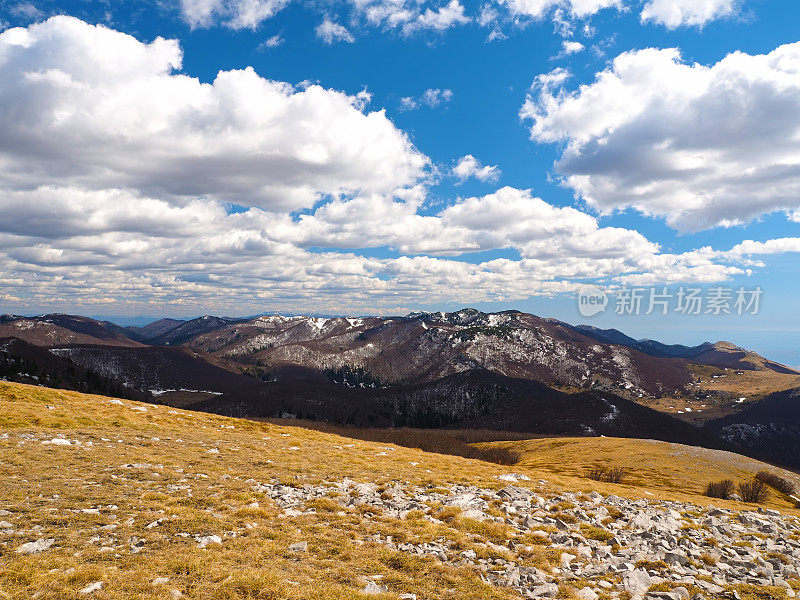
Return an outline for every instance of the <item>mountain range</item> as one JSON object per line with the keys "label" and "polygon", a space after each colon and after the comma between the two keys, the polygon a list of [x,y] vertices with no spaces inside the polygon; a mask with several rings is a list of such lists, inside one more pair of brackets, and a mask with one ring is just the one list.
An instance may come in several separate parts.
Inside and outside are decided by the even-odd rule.
{"label": "mountain range", "polygon": [[415,313],[400,317],[346,317],[260,316],[242,319],[208,316],[188,320],[162,319],[141,327],[127,327],[79,316],[58,314],[29,317],[9,315],[0,316],[0,365],[4,379],[140,399],[233,416],[262,418],[299,417],[361,426],[462,427],[556,435],[607,435],[657,439],[732,450],[800,468],[800,394],[800,373],[728,342],[707,343],[692,347],[631,338],[620,331],[566,323],[516,311],[490,313],[467,308],[453,313]]}

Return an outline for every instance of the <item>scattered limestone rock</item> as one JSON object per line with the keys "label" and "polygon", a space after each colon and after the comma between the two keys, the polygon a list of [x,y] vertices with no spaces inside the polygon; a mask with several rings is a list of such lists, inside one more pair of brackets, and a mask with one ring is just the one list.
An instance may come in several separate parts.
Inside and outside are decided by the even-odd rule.
{"label": "scattered limestone rock", "polygon": [[70,446],[74,444],[70,440],[62,438],[54,438],[50,440],[46,440],[42,441],[42,445],[66,446]]}
{"label": "scattered limestone rock", "polygon": [[599,595],[587,586],[583,588],[576,593],[576,597],[581,600],[598,600]]}
{"label": "scattered limestone rock", "polygon": [[100,590],[103,586],[103,581],[96,581],[81,589],[79,593],[85,595],[91,594],[95,592]]}
{"label": "scattered limestone rock", "polygon": [[652,577],[643,569],[637,569],[625,575],[623,579],[623,585],[626,591],[630,593],[631,597],[635,600],[641,600],[647,592],[650,587],[655,584],[660,582],[660,579]]}
{"label": "scattered limestone rock", "polygon": [[15,550],[19,554],[25,554],[25,555],[41,553],[49,549],[54,543],[56,539],[50,538],[47,539],[41,538],[33,542],[29,542],[22,545]]}
{"label": "scattered limestone rock", "polygon": [[559,588],[557,584],[551,583],[546,583],[536,587],[531,590],[531,597],[551,598],[555,598],[559,592]]}
{"label": "scattered limestone rock", "polygon": [[198,543],[200,548],[204,548],[211,544],[222,544],[222,538],[218,535],[211,535],[207,536],[199,536],[195,538]]}
{"label": "scattered limestone rock", "polygon": [[361,591],[362,594],[369,595],[374,595],[381,594],[385,591],[373,581],[369,581],[366,585]]}
{"label": "scattered limestone rock", "polygon": [[308,542],[306,541],[302,541],[300,542],[294,543],[289,546],[289,549],[294,552],[307,552]]}
{"label": "scattered limestone rock", "polygon": [[530,481],[530,477],[523,474],[513,473],[505,474],[497,476],[496,477],[498,480],[510,482],[526,481]]}

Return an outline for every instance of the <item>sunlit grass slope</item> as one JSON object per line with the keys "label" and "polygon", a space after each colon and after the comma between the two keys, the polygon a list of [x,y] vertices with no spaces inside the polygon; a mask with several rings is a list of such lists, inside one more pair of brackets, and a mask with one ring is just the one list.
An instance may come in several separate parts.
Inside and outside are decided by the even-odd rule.
{"label": "sunlit grass slope", "polygon": [[[255,482],[279,481],[292,486],[349,478],[390,486],[394,481],[443,489],[459,482],[495,489],[506,485],[495,477],[510,470],[528,474],[540,492],[539,477],[549,481],[545,488],[610,492],[642,498],[645,491],[711,503],[696,494],[701,476],[681,476],[670,468],[657,487],[636,468],[659,469],[647,462],[654,455],[667,467],[671,460],[666,453],[645,455],[637,442],[605,440],[555,440],[564,445],[547,447],[548,440],[517,442],[526,455],[521,465],[509,467],[389,445],[348,439],[325,433],[176,410],[172,408],[0,382],[0,518],[13,533],[0,536],[0,599],[64,599],[89,597],[80,591],[95,586],[91,599],[169,598],[228,599],[341,599],[358,597],[368,580],[379,581],[395,592],[374,597],[399,598],[401,593],[416,594],[421,600],[514,598],[513,592],[488,586],[474,569],[401,554],[371,541],[374,535],[417,543],[448,539],[466,549],[487,552],[478,534],[455,524],[438,524],[419,518],[400,520],[376,515],[367,519],[355,508],[339,510],[318,502],[317,513],[288,516],[252,488]],[[581,462],[610,443],[620,444],[604,458],[630,466],[635,486],[598,484],[581,477]],[[55,540],[47,552],[27,555],[16,552],[22,544],[40,539]],[[559,557],[543,552],[513,559],[541,564]],[[217,534],[223,541],[200,548],[196,539]],[[307,540],[308,552],[292,552],[290,544]],[[500,542],[510,529],[500,526],[491,534]],[[695,481],[690,494],[681,494],[684,481]],[[692,459],[676,454],[675,464],[692,464]],[[59,437],[67,442],[46,443]]]}
{"label": "sunlit grass slope", "polygon": [[[739,454],[652,440],[594,437],[590,438],[551,438],[487,443],[480,446],[506,449],[520,457],[514,468],[547,476],[551,482],[579,490],[595,489],[600,492],[611,492],[627,496],[652,497],[740,508],[747,506],[740,503],[724,503],[704,497],[703,493],[707,483],[724,479],[749,482],[757,472],[764,470],[774,472],[796,483],[800,489],[800,476]],[[586,475],[592,467],[617,467],[625,469],[623,485],[610,485],[587,480]],[[795,506],[791,499],[773,492],[765,505],[784,511]]]}

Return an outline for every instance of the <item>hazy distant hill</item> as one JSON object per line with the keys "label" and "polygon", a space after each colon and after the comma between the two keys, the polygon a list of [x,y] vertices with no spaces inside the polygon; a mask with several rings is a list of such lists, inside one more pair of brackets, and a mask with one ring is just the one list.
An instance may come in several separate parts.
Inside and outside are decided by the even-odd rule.
{"label": "hazy distant hill", "polygon": [[790,367],[769,360],[751,351],[747,350],[729,342],[722,341],[714,343],[706,342],[696,346],[686,346],[678,344],[668,345],[651,339],[636,340],[615,329],[600,329],[586,325],[576,325],[574,329],[596,340],[606,343],[617,344],[632,348],[649,355],[657,357],[683,358],[699,364],[727,368],[747,370],[771,370],[779,373],[794,374],[799,373]]}

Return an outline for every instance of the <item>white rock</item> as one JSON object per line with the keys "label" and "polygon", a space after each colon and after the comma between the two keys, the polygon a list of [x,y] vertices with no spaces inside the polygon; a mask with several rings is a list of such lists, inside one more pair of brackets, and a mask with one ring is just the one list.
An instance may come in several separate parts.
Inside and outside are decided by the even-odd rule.
{"label": "white rock", "polygon": [[531,591],[534,597],[555,597],[558,595],[559,591],[558,585],[551,583],[547,583],[536,587]]}
{"label": "white rock", "polygon": [[153,586],[158,586],[163,585],[169,582],[169,578],[167,577],[158,577],[153,580],[152,583]]}
{"label": "white rock", "polygon": [[210,544],[221,544],[222,540],[220,536],[216,535],[210,535],[208,536],[204,536],[195,538],[198,543],[200,548],[204,548]]}
{"label": "white rock", "polygon": [[629,592],[634,600],[643,598],[646,593],[651,586],[662,581],[658,578],[652,577],[643,569],[637,569],[625,575],[623,579],[623,585],[626,591]]}
{"label": "white rock", "polygon": [[100,590],[103,585],[103,581],[96,581],[81,589],[79,593],[86,595],[93,593]]}
{"label": "white rock", "polygon": [[302,541],[289,545],[289,549],[294,552],[307,552],[308,542],[306,541]]}
{"label": "white rock", "polygon": [[42,538],[34,542],[30,542],[23,544],[15,550],[17,554],[34,554],[43,552],[49,549],[54,544],[55,540],[51,538],[46,539]]}
{"label": "white rock", "polygon": [[598,600],[599,596],[592,589],[588,587],[584,587],[576,593],[576,597],[582,600]]}
{"label": "white rock", "polygon": [[383,593],[383,589],[379,586],[373,581],[371,581],[360,591],[366,595],[375,595]]}
{"label": "white rock", "polygon": [[66,446],[70,446],[73,444],[69,440],[61,438],[52,438],[54,439],[44,441],[41,443],[47,445]]}
{"label": "white rock", "polygon": [[502,481],[512,482],[523,481],[530,481],[530,477],[523,474],[513,473],[508,474],[504,474],[495,477]]}

